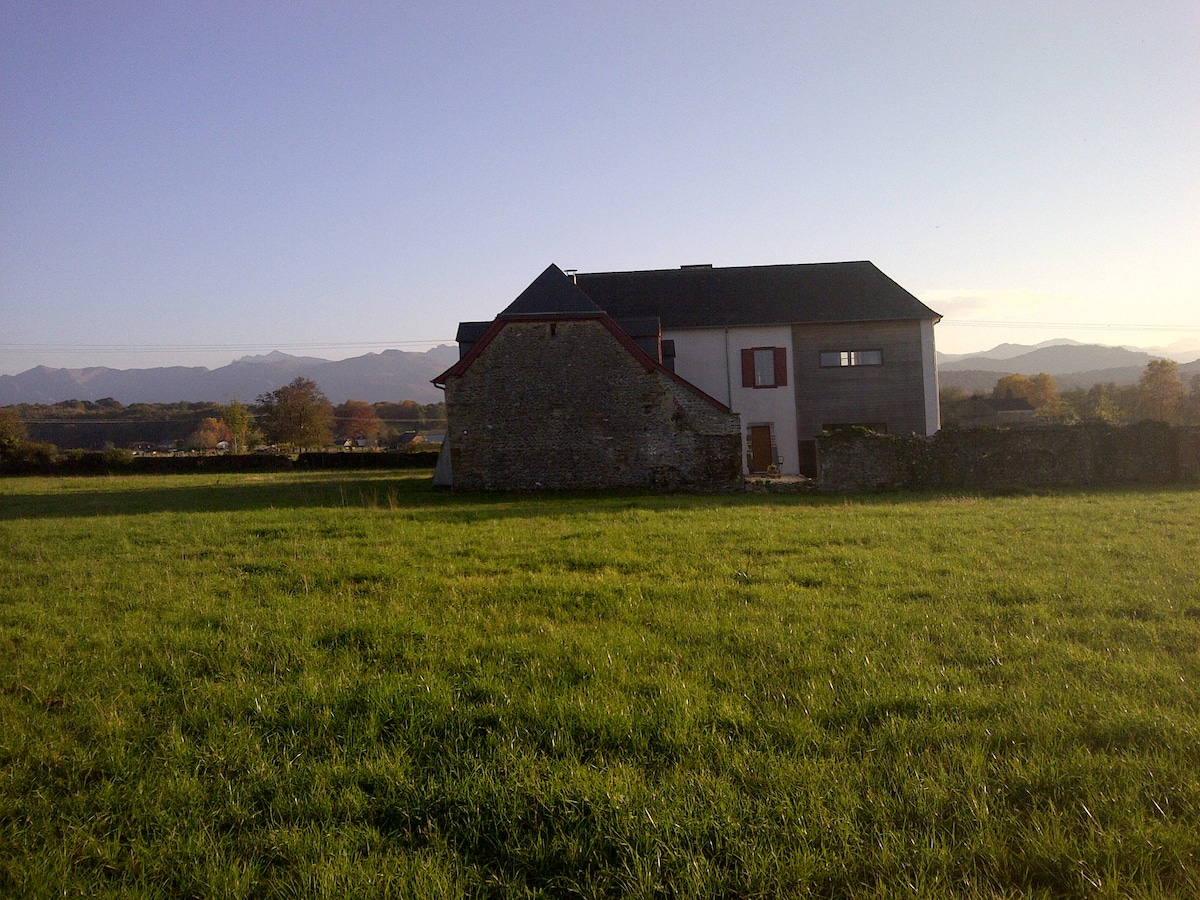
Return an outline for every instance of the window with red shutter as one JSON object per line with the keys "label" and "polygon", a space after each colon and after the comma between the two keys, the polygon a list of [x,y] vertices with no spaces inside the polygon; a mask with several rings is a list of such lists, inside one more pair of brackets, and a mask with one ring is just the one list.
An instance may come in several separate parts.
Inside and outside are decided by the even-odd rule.
{"label": "window with red shutter", "polygon": [[770,347],[741,349],[742,375],[742,386],[748,388],[773,388],[787,385],[787,375],[786,348]]}
{"label": "window with red shutter", "polygon": [[752,388],[756,386],[755,371],[754,349],[743,349],[741,352],[742,374],[742,387]]}

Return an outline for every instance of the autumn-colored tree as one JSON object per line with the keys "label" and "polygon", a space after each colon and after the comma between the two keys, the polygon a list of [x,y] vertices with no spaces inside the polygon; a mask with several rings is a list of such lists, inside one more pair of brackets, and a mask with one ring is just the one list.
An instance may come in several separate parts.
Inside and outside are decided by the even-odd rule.
{"label": "autumn-colored tree", "polygon": [[195,431],[187,439],[184,445],[191,449],[215,449],[220,442],[230,440],[231,431],[223,419],[208,417],[203,419]]}
{"label": "autumn-colored tree", "polygon": [[1022,374],[1010,374],[999,378],[992,392],[993,399],[1028,399],[1031,388],[1028,378]]}
{"label": "autumn-colored tree", "polygon": [[1058,387],[1053,377],[1046,373],[1037,373],[1029,378],[1029,394],[1027,398],[1032,406],[1039,410],[1057,400],[1058,396]]}
{"label": "autumn-colored tree", "polygon": [[229,432],[230,449],[235,453],[243,453],[248,451],[262,438],[249,408],[235,400],[222,408],[223,418]]}
{"label": "autumn-colored tree", "polygon": [[25,424],[18,410],[13,407],[1,407],[0,412],[0,454],[14,451],[27,440],[27,432]]}
{"label": "autumn-colored tree", "polygon": [[1019,373],[1002,376],[993,390],[993,399],[1026,399],[1034,409],[1039,409],[1057,399],[1058,395],[1057,385],[1051,374],[1039,373],[1031,377]]}
{"label": "autumn-colored tree", "polygon": [[1141,399],[1140,413],[1142,418],[1171,423],[1177,423],[1179,419],[1179,405],[1184,396],[1184,390],[1178,371],[1178,363],[1170,359],[1153,359],[1148,363],[1139,380]]}
{"label": "autumn-colored tree", "polygon": [[332,438],[333,406],[314,381],[298,376],[291,383],[272,392],[260,395],[257,399],[260,409],[260,420],[267,439],[276,443],[303,449],[320,447],[330,443]]}
{"label": "autumn-colored tree", "polygon": [[372,444],[379,436],[382,425],[374,406],[364,401],[350,399],[334,408],[334,413],[336,434],[339,440],[364,440]]}
{"label": "autumn-colored tree", "polygon": [[1135,384],[1119,385],[1113,382],[1095,384],[1086,391],[1081,418],[1088,421],[1096,421],[1112,425],[1117,425],[1135,421],[1137,417],[1141,394],[1139,386]]}
{"label": "autumn-colored tree", "polygon": [[1191,376],[1189,383],[1189,389],[1181,404],[1181,418],[1184,423],[1190,425],[1200,425],[1200,372]]}
{"label": "autumn-colored tree", "polygon": [[1125,418],[1118,401],[1117,393],[1118,389],[1115,383],[1096,383],[1089,389],[1075,388],[1062,392],[1059,399],[1061,404],[1068,410],[1068,421],[1099,422],[1112,425],[1120,424]]}

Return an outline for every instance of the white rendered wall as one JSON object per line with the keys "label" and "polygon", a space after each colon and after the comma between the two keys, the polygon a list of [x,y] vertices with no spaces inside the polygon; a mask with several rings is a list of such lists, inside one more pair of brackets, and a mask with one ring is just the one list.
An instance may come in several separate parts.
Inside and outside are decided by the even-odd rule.
{"label": "white rendered wall", "polygon": [[690,329],[677,331],[663,331],[662,340],[675,340],[675,373],[714,398],[732,408],[730,392],[731,377],[735,374],[740,385],[740,369],[735,373],[727,366],[726,349],[726,337],[724,329]]}
{"label": "white rendered wall", "polygon": [[[756,424],[772,423],[777,450],[781,458],[781,473],[799,474],[798,445],[796,419],[795,377],[791,327],[787,326],[755,326],[731,328],[664,330],[662,339],[675,341],[675,373],[727,405],[741,416],[744,469],[749,427]],[[776,388],[742,388],[741,351],[748,348],[782,347],[787,351],[788,385]]]}

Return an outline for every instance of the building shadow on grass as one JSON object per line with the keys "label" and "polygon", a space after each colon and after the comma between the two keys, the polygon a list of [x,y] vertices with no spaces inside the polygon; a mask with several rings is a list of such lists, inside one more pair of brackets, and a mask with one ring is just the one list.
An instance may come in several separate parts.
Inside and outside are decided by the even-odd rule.
{"label": "building shadow on grass", "polygon": [[672,494],[630,490],[579,492],[486,493],[457,494],[434,488],[428,474],[357,472],[326,472],[307,475],[232,476],[190,483],[186,477],[165,481],[156,476],[140,476],[117,483],[103,482],[93,488],[80,481],[47,490],[0,493],[0,521],[173,513],[225,513],[275,509],[348,509],[393,511],[400,514],[428,516],[431,522],[459,523],[500,519],[580,515],[636,509],[652,512],[695,509],[833,502],[831,498],[812,495],[769,495],[745,493],[705,494]]}
{"label": "building shadow on grass", "polygon": [[[231,477],[191,484],[186,477],[164,482],[157,476],[140,476],[119,484],[106,483],[93,488],[77,481],[58,490],[0,493],[0,521],[180,513],[225,513],[265,510],[341,509],[389,512],[449,524],[505,519],[557,517],[637,510],[651,514],[693,510],[736,508],[759,509],[800,506],[857,505],[903,506],[964,497],[1009,496],[1005,491],[892,492],[876,494],[767,494],[748,492],[712,494],[659,493],[631,490],[577,492],[455,493],[434,489],[430,475],[363,472],[327,472],[304,475]],[[1188,486],[1133,485],[1041,491],[1021,490],[1021,497],[1072,493],[1195,490]]]}

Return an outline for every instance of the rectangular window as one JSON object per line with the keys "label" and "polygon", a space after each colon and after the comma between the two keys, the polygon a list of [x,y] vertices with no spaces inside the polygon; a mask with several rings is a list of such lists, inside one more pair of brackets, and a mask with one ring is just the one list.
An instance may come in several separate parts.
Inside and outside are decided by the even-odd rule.
{"label": "rectangular window", "polygon": [[774,354],[773,349],[754,349],[754,371],[755,387],[775,387],[774,362]]}
{"label": "rectangular window", "polygon": [[843,351],[821,351],[820,356],[820,367],[882,366],[882,350],[845,350]]}
{"label": "rectangular window", "polygon": [[742,386],[749,388],[771,388],[787,386],[786,348],[749,348],[741,350],[742,372]]}

